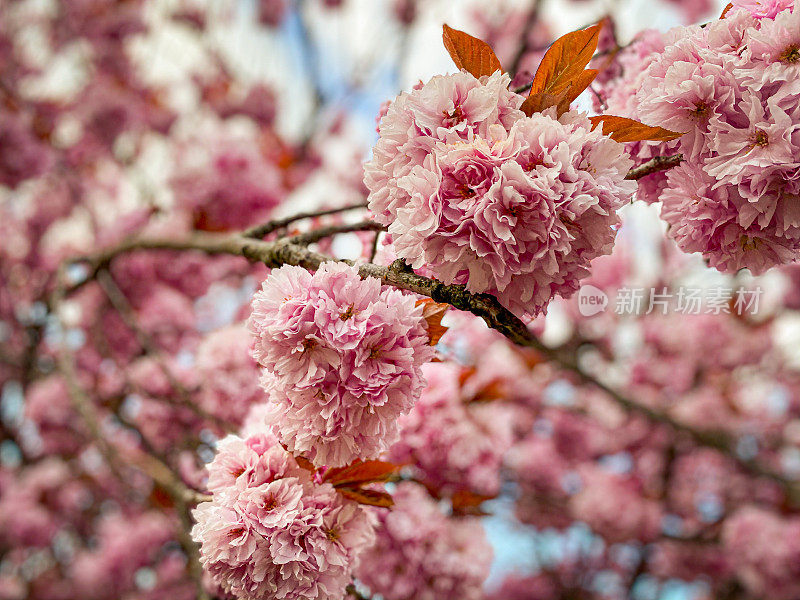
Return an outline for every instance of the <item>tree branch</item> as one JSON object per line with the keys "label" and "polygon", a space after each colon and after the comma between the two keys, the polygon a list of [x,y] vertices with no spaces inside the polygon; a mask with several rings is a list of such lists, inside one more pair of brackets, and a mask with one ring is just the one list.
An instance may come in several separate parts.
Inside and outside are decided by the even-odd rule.
{"label": "tree branch", "polygon": [[325,262],[335,260],[357,267],[361,278],[372,277],[380,279],[382,283],[419,294],[481,317],[489,327],[497,330],[516,345],[532,348],[565,370],[573,373],[585,383],[596,386],[622,407],[688,436],[698,444],[716,449],[731,457],[751,474],[769,479],[780,485],[793,502],[800,503],[800,486],[780,474],[765,467],[759,461],[741,458],[736,451],[734,441],[725,432],[696,430],[663,413],[630,399],[605,384],[580,366],[575,359],[546,346],[533,334],[521,320],[508,310],[493,295],[469,293],[465,285],[447,284],[416,274],[399,259],[387,268],[372,263],[360,264],[350,260],[337,259],[315,252],[295,242],[298,238],[267,242],[245,238],[240,235],[218,235],[203,233],[195,233],[183,239],[151,239],[129,240],[117,247],[106,250],[98,255],[78,259],[94,264],[100,261],[110,261],[114,256],[139,249],[196,250],[211,254],[233,254],[276,268],[286,264],[316,270]]}
{"label": "tree branch", "polygon": [[215,424],[228,434],[237,428],[233,423],[211,414],[204,410],[194,402],[188,389],[180,382],[166,363],[162,354],[149,334],[140,327],[133,309],[128,300],[107,269],[102,269],[96,274],[98,283],[126,325],[133,333],[145,353],[153,359],[171,387],[178,393],[180,404],[186,407],[199,417]]}
{"label": "tree branch", "polygon": [[637,180],[656,172],[666,170],[676,166],[682,162],[683,158],[683,154],[668,156],[658,156],[643,164],[637,167],[632,168],[627,174],[625,179],[632,180]]}
{"label": "tree branch", "polygon": [[284,228],[293,223],[300,220],[320,217],[337,214],[348,211],[367,208],[367,203],[363,202],[356,204],[348,205],[335,208],[316,211],[298,213],[288,217],[280,219],[275,219],[258,226],[253,227],[242,232],[243,237],[255,238],[260,239],[277,230]]}
{"label": "tree branch", "polygon": [[[62,342],[56,356],[56,364],[67,385],[68,395],[73,406],[81,418],[91,437],[97,444],[102,456],[114,475],[125,485],[130,485],[120,465],[129,464],[149,477],[166,491],[175,503],[181,524],[177,532],[178,539],[188,558],[188,569],[196,585],[199,600],[207,600],[208,596],[203,587],[199,550],[189,534],[191,519],[189,505],[201,501],[205,497],[187,487],[180,479],[176,477],[168,466],[155,457],[143,452],[133,455],[127,455],[124,462],[115,447],[104,436],[95,407],[91,399],[78,381],[74,355],[68,345]],[[62,266],[56,274],[56,287],[50,299],[50,306],[57,318],[64,295]]]}
{"label": "tree branch", "polygon": [[363,221],[358,223],[352,224],[335,225],[321,228],[292,237],[291,242],[298,245],[305,245],[317,242],[325,238],[340,234],[361,231],[373,231],[378,232],[385,231],[386,227],[373,221]]}

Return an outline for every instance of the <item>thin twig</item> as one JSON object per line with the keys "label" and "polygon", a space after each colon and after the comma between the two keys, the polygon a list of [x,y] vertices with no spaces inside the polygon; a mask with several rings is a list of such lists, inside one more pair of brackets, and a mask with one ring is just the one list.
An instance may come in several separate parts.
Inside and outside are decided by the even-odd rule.
{"label": "thin twig", "polygon": [[374,262],[377,254],[380,239],[382,231],[376,231],[375,235],[374,235],[369,258],[369,262]]}
{"label": "thin twig", "polygon": [[351,583],[346,588],[346,594],[356,600],[371,600],[369,596],[366,596],[359,592],[355,585]]}
{"label": "thin twig", "polygon": [[668,156],[658,156],[641,165],[630,170],[626,176],[627,180],[637,180],[656,172],[670,169],[676,166],[682,162],[683,158],[683,154]]}
{"label": "thin twig", "polygon": [[186,407],[202,419],[212,422],[227,432],[235,431],[236,426],[232,423],[205,411],[194,402],[188,389],[180,382],[166,363],[163,356],[150,335],[139,326],[135,313],[127,298],[107,270],[101,269],[97,274],[97,280],[113,307],[117,310],[126,326],[131,329],[145,353],[153,359],[172,389],[177,391],[181,405]]}
{"label": "thin twig", "polygon": [[529,37],[532,29],[535,25],[538,18],[539,11],[542,0],[532,0],[531,4],[528,10],[528,14],[522,30],[522,38],[517,50],[508,67],[508,71],[512,76],[516,75],[522,60],[529,48]]}
{"label": "thin twig", "polygon": [[356,204],[348,205],[335,208],[300,213],[281,219],[275,219],[265,223],[246,230],[241,234],[245,237],[254,238],[262,238],[276,230],[284,228],[293,223],[300,220],[320,217],[337,214],[348,211],[367,208],[367,203],[362,202]]}
{"label": "thin twig", "polygon": [[344,233],[348,233],[362,231],[374,231],[378,232],[385,231],[386,227],[378,223],[371,221],[364,221],[353,224],[335,225],[318,229],[295,236],[290,240],[292,244],[302,245],[306,245],[317,242],[325,238]]}

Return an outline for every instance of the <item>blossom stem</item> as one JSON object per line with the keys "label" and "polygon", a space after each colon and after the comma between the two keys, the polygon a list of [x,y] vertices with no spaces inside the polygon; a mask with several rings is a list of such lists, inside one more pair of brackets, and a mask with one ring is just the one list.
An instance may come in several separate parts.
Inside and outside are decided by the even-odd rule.
{"label": "blossom stem", "polygon": [[363,202],[355,204],[347,205],[335,208],[315,211],[298,213],[281,219],[275,219],[246,230],[242,234],[244,237],[255,238],[259,239],[279,229],[281,229],[299,220],[308,219],[337,214],[348,211],[368,208],[367,204]]}
{"label": "blossom stem", "polygon": [[386,227],[378,223],[371,221],[363,221],[358,223],[352,224],[337,225],[321,228],[295,236],[290,240],[293,244],[306,245],[317,242],[325,238],[339,234],[360,231],[374,231],[378,232],[385,231]]}
{"label": "blossom stem", "polygon": [[682,162],[683,158],[683,154],[668,156],[658,156],[639,166],[631,169],[625,177],[629,180],[637,180],[656,172],[666,170],[676,166]]}

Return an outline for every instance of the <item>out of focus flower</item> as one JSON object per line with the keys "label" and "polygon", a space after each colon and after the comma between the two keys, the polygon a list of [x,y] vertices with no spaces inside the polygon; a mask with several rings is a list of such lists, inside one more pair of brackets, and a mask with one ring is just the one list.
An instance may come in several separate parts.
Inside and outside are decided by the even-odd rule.
{"label": "out of focus flower", "polygon": [[448,518],[420,486],[407,482],[398,485],[394,495],[395,505],[391,511],[376,511],[377,525],[375,545],[365,552],[356,575],[372,592],[388,600],[477,600],[483,597],[482,585],[488,575],[492,556],[492,551],[479,520],[472,518]]}

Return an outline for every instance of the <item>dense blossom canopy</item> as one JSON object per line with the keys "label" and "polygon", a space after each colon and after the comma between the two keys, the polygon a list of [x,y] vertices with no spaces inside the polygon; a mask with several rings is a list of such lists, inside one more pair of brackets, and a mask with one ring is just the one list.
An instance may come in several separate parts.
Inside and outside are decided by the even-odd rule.
{"label": "dense blossom canopy", "polygon": [[[793,0],[680,0],[653,0],[642,15],[594,0],[520,2],[459,0],[302,1],[0,0],[0,600],[462,600],[798,600],[800,586],[800,11]],[[455,66],[438,65],[428,47],[435,26]],[[440,23],[445,8],[470,34]],[[663,33],[656,29],[666,16],[686,24]]]}

